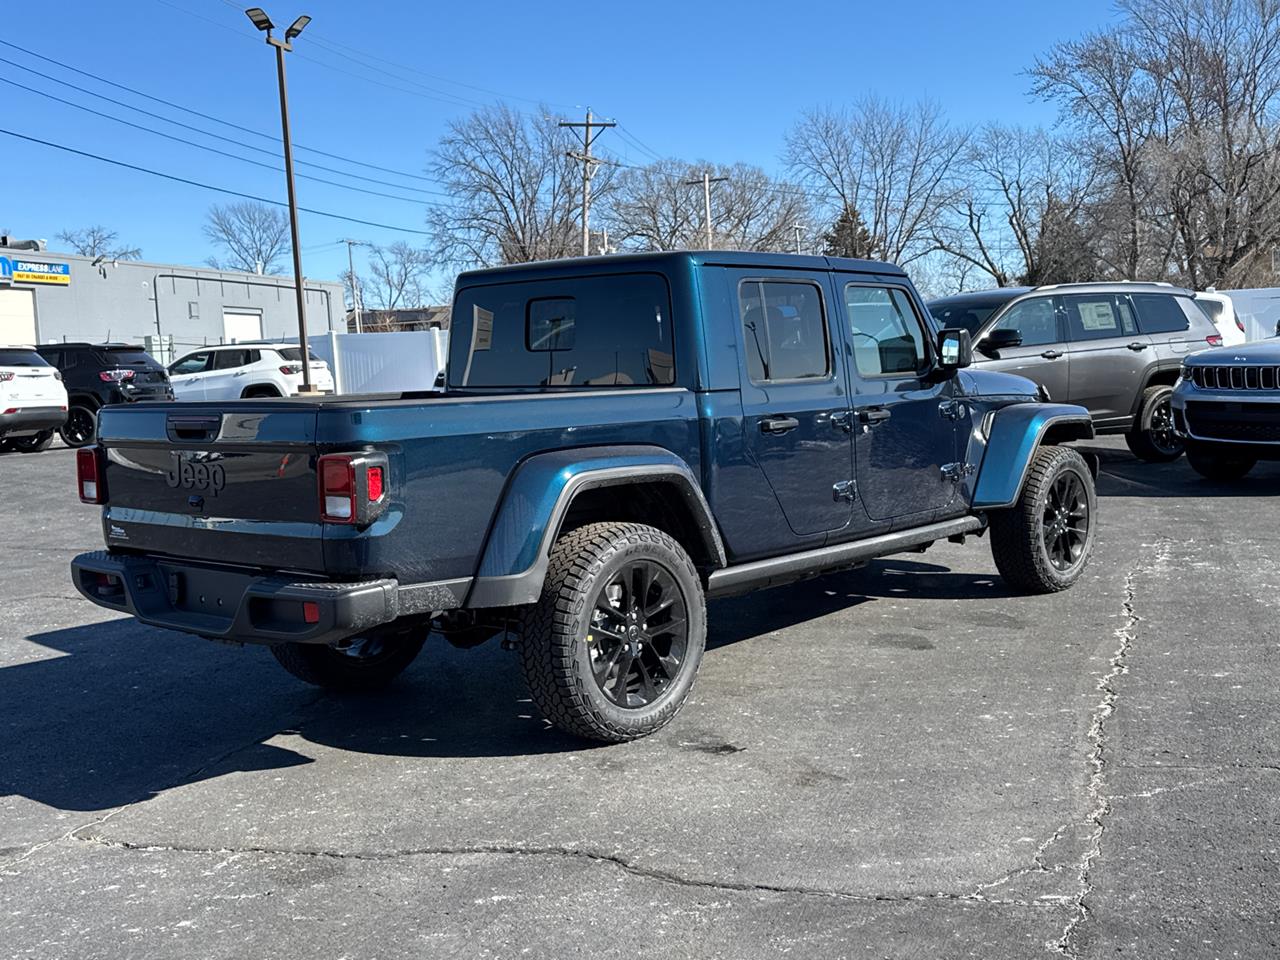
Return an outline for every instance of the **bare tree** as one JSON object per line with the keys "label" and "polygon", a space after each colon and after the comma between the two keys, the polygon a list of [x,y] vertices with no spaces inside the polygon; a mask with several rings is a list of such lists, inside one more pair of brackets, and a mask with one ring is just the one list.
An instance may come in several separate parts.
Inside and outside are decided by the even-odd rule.
{"label": "bare tree", "polygon": [[56,235],[57,239],[67,244],[78,254],[95,258],[101,256],[114,260],[136,260],[141,258],[142,252],[140,248],[122,246],[118,244],[119,234],[100,225],[96,225],[76,230],[64,230]]}
{"label": "bare tree", "polygon": [[846,208],[857,209],[871,235],[873,255],[905,265],[937,248],[934,237],[956,195],[956,165],[966,142],[966,133],[949,127],[935,103],[919,103],[912,107],[897,106],[871,96],[844,110],[825,108],[807,111],[787,136],[784,158],[792,172],[807,187],[828,196],[832,212]]}
{"label": "bare tree", "polygon": [[426,253],[403,241],[398,241],[388,246],[371,246],[369,254],[369,271],[360,284],[364,304],[382,310],[410,309],[425,305],[423,284],[432,262]]}
{"label": "bare tree", "polygon": [[711,209],[712,244],[719,249],[774,251],[792,249],[793,225],[810,221],[806,195],[802,188],[772,178],[760,168],[748,164],[716,165],[705,162],[691,163],[675,159],[664,159],[648,166],[626,170],[617,179],[603,219],[622,247],[634,250],[668,250],[706,247],[705,200],[701,183],[704,172],[721,181],[713,185]]}
{"label": "bare tree", "polygon": [[226,256],[209,258],[206,263],[216,268],[271,274],[280,273],[280,261],[291,252],[289,219],[285,210],[262,203],[244,201],[225,205],[214,205],[209,209],[203,233]]}
{"label": "bare tree", "polygon": [[[572,134],[544,112],[532,118],[504,105],[484,108],[463,119],[452,121],[433,154],[430,169],[446,186],[451,198],[429,208],[427,221],[435,239],[435,254],[441,261],[458,265],[509,263],[572,256],[580,253],[581,166],[567,154],[575,148]],[[604,164],[596,168],[592,191],[596,200],[606,200],[614,167]]]}
{"label": "bare tree", "polygon": [[963,182],[955,197],[951,217],[934,234],[939,249],[988,275],[998,285],[1054,282],[1059,266],[1071,262],[1073,271],[1082,258],[1093,259],[1087,244],[1079,251],[1060,250],[1061,243],[1079,243],[1081,238],[1070,226],[1081,222],[1089,199],[1094,167],[1089,156],[1082,156],[1068,139],[1051,136],[1044,131],[991,124],[974,133],[957,167]]}

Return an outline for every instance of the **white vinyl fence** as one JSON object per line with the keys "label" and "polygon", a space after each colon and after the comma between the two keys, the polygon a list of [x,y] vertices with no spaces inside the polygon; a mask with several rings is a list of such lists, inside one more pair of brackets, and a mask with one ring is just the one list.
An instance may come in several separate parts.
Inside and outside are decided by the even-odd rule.
{"label": "white vinyl fence", "polygon": [[447,359],[448,335],[446,331],[433,329],[413,332],[345,334],[331,333],[309,339],[309,346],[316,356],[326,361],[334,375],[337,394],[381,393],[431,390]]}
{"label": "white vinyl fence", "polygon": [[1256,288],[1254,289],[1228,290],[1218,291],[1229,296],[1237,315],[1244,325],[1246,337],[1249,342],[1277,337],[1277,323],[1280,323],[1280,288]]}

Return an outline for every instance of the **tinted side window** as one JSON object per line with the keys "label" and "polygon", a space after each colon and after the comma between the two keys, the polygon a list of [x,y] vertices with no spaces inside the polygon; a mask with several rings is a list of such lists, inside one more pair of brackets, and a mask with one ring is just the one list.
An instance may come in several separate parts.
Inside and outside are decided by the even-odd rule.
{"label": "tinted side window", "polygon": [[248,351],[242,350],[225,350],[213,352],[213,370],[233,369],[245,366],[248,362]]}
{"label": "tinted side window", "polygon": [[1019,302],[995,322],[993,329],[1011,329],[1022,333],[1022,346],[1037,346],[1053,344],[1062,340],[1056,311],[1051,297],[1038,297]]}
{"label": "tinted side window", "polygon": [[809,282],[775,281],[745,281],[739,287],[740,310],[750,380],[757,382],[826,378],[831,371],[826,325],[819,287]]}
{"label": "tinted side window", "polygon": [[66,371],[76,367],[80,364],[81,351],[71,349],[62,351],[62,363],[59,364],[60,369]]}
{"label": "tinted side window", "polygon": [[916,374],[922,371],[928,359],[925,337],[920,322],[905,291],[899,288],[862,286],[851,284],[845,287],[845,298],[856,365],[860,376],[870,376]]}
{"label": "tinted side window", "polygon": [[1132,294],[1131,298],[1137,309],[1139,325],[1142,332],[1146,334],[1181,332],[1187,331],[1190,325],[1187,315],[1182,311],[1174,296],[1163,294]]}
{"label": "tinted side window", "polygon": [[562,278],[471,287],[459,290],[450,339],[449,383],[455,387],[583,387],[667,385],[674,383],[673,331],[668,288],[662,275],[642,273],[594,277]]}
{"label": "tinted side window", "polygon": [[1130,307],[1119,298],[1109,294],[1092,295],[1072,295],[1063,297],[1070,339],[1074,341],[1095,340],[1137,335],[1138,331]]}
{"label": "tinted side window", "polygon": [[205,371],[208,364],[210,353],[202,352],[187,356],[174,363],[170,369],[172,374],[191,374]]}

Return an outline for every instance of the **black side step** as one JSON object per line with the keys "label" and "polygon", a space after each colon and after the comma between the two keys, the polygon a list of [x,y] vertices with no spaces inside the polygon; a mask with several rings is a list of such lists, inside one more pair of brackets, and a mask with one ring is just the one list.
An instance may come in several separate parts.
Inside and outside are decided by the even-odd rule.
{"label": "black side step", "polygon": [[838,544],[719,569],[710,574],[706,593],[709,598],[742,593],[754,589],[790,582],[825,571],[849,566],[912,549],[942,539],[980,531],[987,525],[985,519],[977,516],[967,516],[856,541]]}

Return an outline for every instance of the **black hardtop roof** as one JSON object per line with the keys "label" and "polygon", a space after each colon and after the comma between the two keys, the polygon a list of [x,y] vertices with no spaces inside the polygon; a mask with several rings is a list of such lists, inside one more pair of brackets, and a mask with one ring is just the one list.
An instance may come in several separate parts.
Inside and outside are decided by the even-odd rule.
{"label": "black hardtop roof", "polygon": [[515,275],[525,279],[569,274],[605,274],[641,268],[675,271],[702,266],[726,266],[767,269],[796,269],[868,273],[899,276],[906,276],[902,268],[888,262],[823,256],[726,250],[687,250],[689,251],[635,253],[538,261],[479,269],[463,272],[457,278],[458,286],[474,281],[490,281],[499,276]]}

